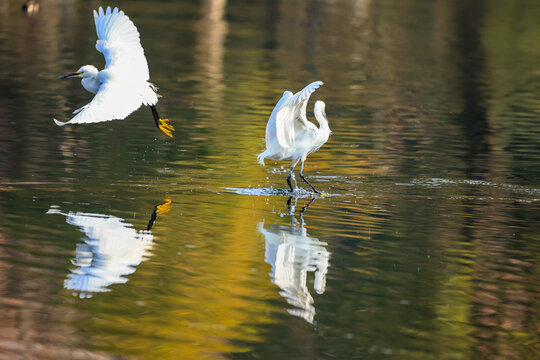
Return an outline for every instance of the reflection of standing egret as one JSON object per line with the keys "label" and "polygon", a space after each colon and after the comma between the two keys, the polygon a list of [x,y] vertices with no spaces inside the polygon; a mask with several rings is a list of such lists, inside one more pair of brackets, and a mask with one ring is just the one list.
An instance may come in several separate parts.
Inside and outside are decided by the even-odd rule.
{"label": "reflection of standing egret", "polygon": [[318,150],[322,145],[326,143],[331,133],[325,111],[325,102],[317,101],[314,106],[314,115],[319,124],[319,127],[307,120],[306,111],[308,101],[311,95],[323,82],[317,81],[310,84],[294,95],[289,91],[285,91],[272,112],[266,127],[266,150],[257,156],[260,164],[264,166],[264,159],[269,158],[275,160],[292,160],[292,167],[286,180],[292,192],[294,190],[291,179],[295,182],[294,169],[298,162],[301,161],[300,176],[312,189],[315,193],[319,193],[303,175],[304,163],[308,155]]}
{"label": "reflection of standing egret", "polygon": [[[300,212],[301,221],[300,226],[296,226],[296,220],[293,214],[290,226],[274,225],[265,228],[264,222],[259,223],[258,229],[265,238],[265,261],[273,267],[270,274],[271,281],[281,289],[280,295],[296,308],[287,310],[293,315],[301,317],[312,324],[315,313],[314,301],[307,288],[307,272],[314,272],[315,277],[313,287],[318,294],[325,293],[326,275],[329,264],[329,253],[324,246],[328,244],[308,235],[304,226],[303,212],[314,200],[313,198]],[[290,197],[287,204],[291,206]]]}
{"label": "reflection of standing egret", "polygon": [[91,297],[93,293],[110,291],[107,287],[112,284],[123,283],[129,281],[125,276],[135,272],[137,266],[150,255],[153,238],[151,231],[158,214],[169,212],[171,202],[168,198],[165,203],[156,207],[145,230],[136,231],[132,225],[117,217],[99,214],[75,212],[63,213],[55,207],[51,207],[47,214],[61,214],[66,216],[68,223],[79,227],[86,235],[83,242],[76,245],[76,257],[72,264],[78,266],[71,271],[64,283],[64,288],[78,292],[81,297]]}
{"label": "reflection of standing egret", "polygon": [[109,6],[105,12],[101,6],[98,11],[94,11],[94,17],[98,39],[95,48],[104,55],[106,62],[105,69],[99,71],[92,65],[85,65],[76,72],[59,77],[64,78],[76,76],[82,78],[81,82],[83,87],[90,92],[96,94],[91,102],[79,109],[74,111],[75,116],[65,124],[55,119],[56,124],[60,126],[67,124],[84,123],[92,123],[125,118],[142,105],[150,106],[157,127],[168,136],[172,137],[173,127],[168,123],[168,119],[161,119],[158,114],[155,105],[158,101],[157,88],[149,82],[149,73],[148,66],[136,27],[126,14],[115,7],[113,11]]}

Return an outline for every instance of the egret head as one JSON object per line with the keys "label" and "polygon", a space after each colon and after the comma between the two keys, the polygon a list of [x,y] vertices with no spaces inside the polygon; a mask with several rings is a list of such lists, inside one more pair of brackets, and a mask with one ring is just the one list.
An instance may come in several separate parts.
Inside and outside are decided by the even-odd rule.
{"label": "egret head", "polygon": [[59,79],[62,79],[72,77],[79,77],[84,78],[93,77],[97,76],[98,70],[92,65],[85,65],[78,69],[76,72],[65,75],[59,77]]}

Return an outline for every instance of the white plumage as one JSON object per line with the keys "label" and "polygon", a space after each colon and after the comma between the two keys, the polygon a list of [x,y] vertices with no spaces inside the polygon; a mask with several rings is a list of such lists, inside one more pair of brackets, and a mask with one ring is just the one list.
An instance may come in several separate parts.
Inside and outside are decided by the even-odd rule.
{"label": "white plumage", "polygon": [[319,128],[308,120],[306,114],[307,104],[312,93],[324,83],[321,81],[317,81],[310,84],[294,95],[289,91],[285,91],[273,110],[267,124],[266,131],[266,150],[257,156],[259,163],[264,166],[264,159],[269,158],[275,160],[292,160],[292,166],[287,181],[292,192],[291,177],[294,181],[294,169],[298,162],[301,161],[300,177],[311,187],[314,192],[319,193],[303,175],[303,166],[308,155],[316,151],[326,142],[331,133],[325,113],[325,104],[321,101],[316,102],[314,108],[314,115],[319,124]]}
{"label": "white plumage", "polygon": [[90,103],[74,111],[75,116],[65,124],[55,119],[55,123],[60,126],[67,124],[92,123],[125,118],[142,105],[151,106],[156,125],[166,134],[172,137],[171,132],[174,128],[167,123],[168,119],[160,119],[154,106],[158,101],[158,96],[155,88],[149,81],[149,73],[148,66],[140,40],[139,32],[133,23],[125,13],[117,8],[112,9],[108,6],[105,12],[101,6],[94,14],[97,36],[96,49],[104,55],[106,63],[105,68],[99,72],[93,65],[86,65],[80,68],[77,72],[60,77],[63,78],[75,76],[82,78],[81,83],[86,90],[96,94]]}

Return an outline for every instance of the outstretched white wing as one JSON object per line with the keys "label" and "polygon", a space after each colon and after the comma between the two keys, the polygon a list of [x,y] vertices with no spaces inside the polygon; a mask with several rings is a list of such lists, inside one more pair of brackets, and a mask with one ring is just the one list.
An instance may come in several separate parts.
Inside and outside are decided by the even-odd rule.
{"label": "outstretched white wing", "polygon": [[143,100],[139,93],[131,87],[122,84],[118,82],[109,80],[102,84],[91,102],[82,108],[75,111],[76,115],[70,121],[66,123],[54,119],[55,123],[60,126],[68,124],[83,123],[92,123],[112,120],[117,119],[123,119],[136,110],[142,105]]}
{"label": "outstretched white wing", "polygon": [[278,111],[285,102],[293,96],[292,92],[288,91],[285,91],[282,97],[275,106],[271,114],[267,124],[266,131],[266,145],[269,149],[274,143],[276,139],[277,134],[276,133],[276,119]]}
{"label": "outstretched white wing", "polygon": [[143,48],[140,43],[140,35],[133,23],[125,13],[117,8],[112,9],[108,6],[105,12],[101,6],[98,11],[94,10],[94,14],[97,36],[96,49],[104,55],[106,62],[106,69],[114,67],[115,74],[119,76],[125,76],[130,79],[137,78],[137,80],[149,80],[149,71]]}
{"label": "outstretched white wing", "polygon": [[276,136],[280,145],[285,148],[293,147],[295,143],[295,127],[299,125],[305,127],[309,127],[311,123],[307,120],[306,113],[307,104],[311,94],[324,83],[321,81],[317,81],[310,84],[290,98],[278,109],[276,116]]}

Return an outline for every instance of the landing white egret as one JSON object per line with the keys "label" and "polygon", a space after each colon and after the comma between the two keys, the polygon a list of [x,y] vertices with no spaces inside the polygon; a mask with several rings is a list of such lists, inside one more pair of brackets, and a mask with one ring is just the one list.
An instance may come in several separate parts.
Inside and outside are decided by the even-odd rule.
{"label": "landing white egret", "polygon": [[294,189],[291,183],[291,178],[296,185],[294,169],[298,162],[301,161],[300,177],[308,184],[315,193],[319,193],[303,175],[304,163],[308,155],[318,150],[328,139],[331,132],[325,112],[325,102],[317,101],[314,106],[314,115],[319,124],[319,128],[307,119],[306,112],[308,101],[311,95],[323,82],[317,81],[310,84],[294,95],[289,91],[285,91],[272,112],[266,127],[266,150],[257,156],[259,163],[264,166],[264,159],[269,158],[275,160],[292,160],[292,166],[286,180],[292,192]]}
{"label": "landing white egret", "polygon": [[65,123],[54,119],[57,125],[62,126],[66,124],[87,123],[92,123],[119,119],[123,119],[143,105],[150,106],[157,127],[168,136],[172,137],[173,126],[168,123],[168,119],[161,119],[158,114],[155,105],[158,101],[157,88],[149,82],[149,73],[148,66],[136,27],[126,14],[117,8],[112,9],[108,6],[105,12],[101,6],[98,11],[94,10],[94,17],[98,39],[96,43],[96,49],[104,55],[106,62],[105,68],[100,71],[92,65],[85,65],[75,72],[58,78],[80,77],[82,85],[87,91],[96,94],[90,103],[72,112],[77,115]]}

